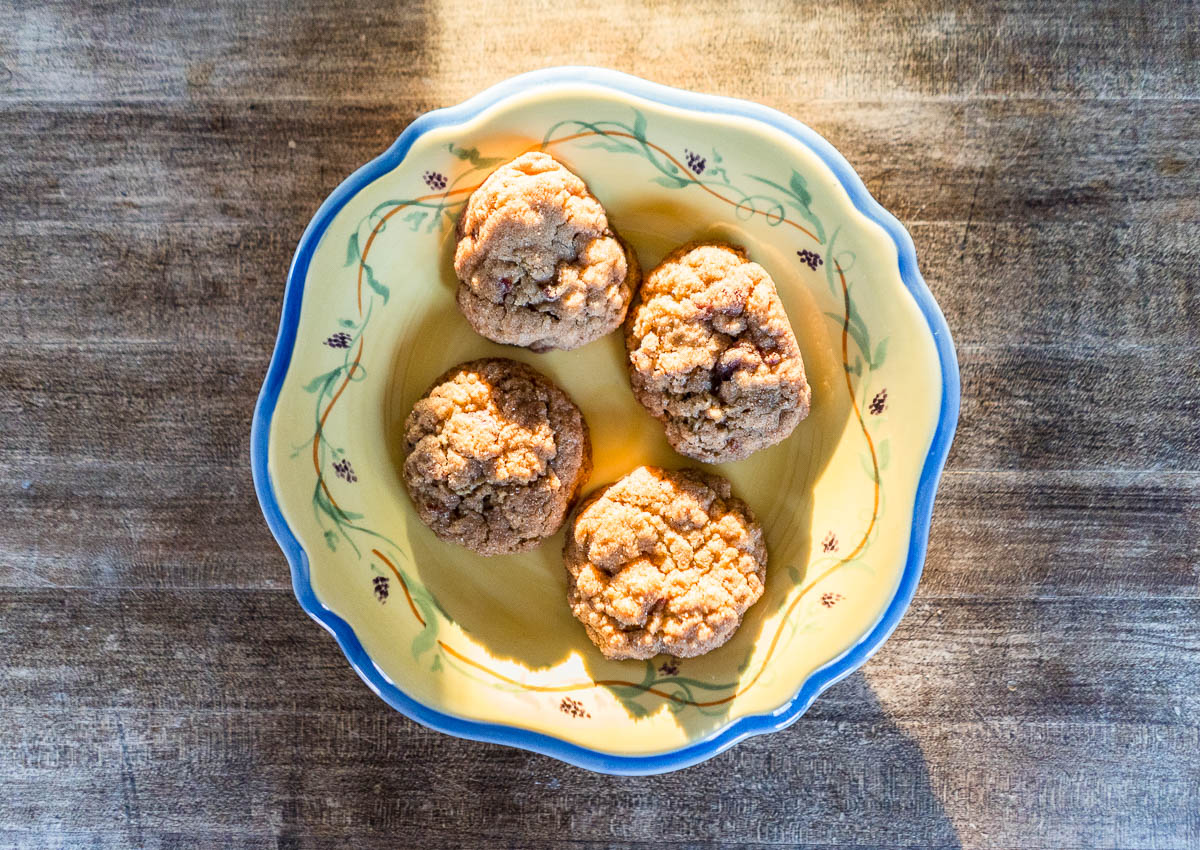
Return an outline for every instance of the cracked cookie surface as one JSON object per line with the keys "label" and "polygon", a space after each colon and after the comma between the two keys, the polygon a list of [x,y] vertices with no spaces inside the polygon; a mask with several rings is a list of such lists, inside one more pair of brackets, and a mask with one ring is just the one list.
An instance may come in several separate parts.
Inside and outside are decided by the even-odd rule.
{"label": "cracked cookie surface", "polygon": [[510,359],[492,358],[466,362],[443,374],[415,405],[404,423],[405,458],[403,478],[421,519],[442,540],[459,544],[487,556],[530,550],[560,528],[573,501],[591,472],[591,452],[586,423],[577,407],[564,392],[536,370]]}
{"label": "cracked cookie surface", "polygon": [[541,350],[577,348],[611,332],[621,324],[640,275],[635,255],[613,234],[605,210],[581,179],[547,154],[532,151],[496,169],[470,197],[459,221],[454,265],[459,281],[456,299],[465,317],[477,332],[493,341]]}
{"label": "cracked cookie surface", "polygon": [[685,456],[712,463],[740,460],[787,437],[809,412],[811,394],[797,342],[772,279],[762,266],[750,261],[742,249],[713,242],[681,246],[645,277],[626,324],[626,342],[633,392],[642,405],[663,423],[670,446]]}
{"label": "cracked cookie surface", "polygon": [[732,496],[729,481],[716,475],[689,470],[670,471],[642,466],[588,499],[569,527],[563,556],[568,573],[568,601],[574,616],[583,623],[590,639],[610,659],[648,659],[661,652],[684,658],[701,655],[725,643],[740,626],[745,611],[761,597],[764,588],[767,554],[762,529],[745,503]]}

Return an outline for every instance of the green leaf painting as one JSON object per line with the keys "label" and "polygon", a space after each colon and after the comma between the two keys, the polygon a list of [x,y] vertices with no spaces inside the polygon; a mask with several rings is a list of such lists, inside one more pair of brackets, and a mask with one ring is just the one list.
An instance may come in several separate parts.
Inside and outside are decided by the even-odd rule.
{"label": "green leaf painting", "polygon": [[685,188],[689,185],[689,181],[681,177],[675,177],[663,175],[652,178],[652,182],[670,189],[680,189]]}
{"label": "green leaf painting", "polygon": [[451,142],[447,147],[450,153],[459,159],[466,161],[477,168],[486,168],[496,166],[506,161],[506,157],[496,157],[486,158],[481,156],[477,148],[473,147],[457,147]]}
{"label": "green leaf painting", "polygon": [[643,113],[638,110],[634,110],[634,114],[633,135],[640,141],[644,142],[646,138],[647,121]]}
{"label": "green leaf painting", "polygon": [[387,303],[389,296],[389,289],[381,283],[377,279],[371,266],[363,262],[362,267],[365,274],[365,278],[370,288],[381,297],[384,304]]}
{"label": "green leaf painting", "polygon": [[878,344],[875,350],[875,354],[871,360],[872,369],[877,369],[882,366],[887,354],[887,347],[890,337],[884,337]]}
{"label": "green leaf painting", "polygon": [[805,179],[793,169],[787,188],[776,182],[756,175],[746,175],[751,179],[776,189],[783,195],[784,203],[799,213],[804,220],[813,225],[818,242],[825,243],[825,237],[824,229],[820,220],[811,209],[812,197],[808,190]]}
{"label": "green leaf painting", "polygon": [[323,396],[328,388],[340,375],[344,371],[344,367],[339,367],[335,369],[319,375],[313,379],[303,387],[304,391],[308,393],[320,392]]}

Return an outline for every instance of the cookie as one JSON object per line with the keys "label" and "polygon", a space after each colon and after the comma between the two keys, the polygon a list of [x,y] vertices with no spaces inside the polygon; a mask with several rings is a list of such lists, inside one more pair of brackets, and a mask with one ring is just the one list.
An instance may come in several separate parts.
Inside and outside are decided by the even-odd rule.
{"label": "cookie", "polygon": [[459,220],[454,266],[459,282],[456,299],[465,317],[478,333],[496,342],[527,347],[536,351],[577,348],[609,333],[621,325],[641,273],[634,255],[612,232],[605,210],[581,179],[545,153],[532,151],[496,169],[470,197]]}
{"label": "cookie", "polygon": [[771,276],[739,248],[721,244],[688,244],[676,250],[646,276],[626,323],[626,342],[633,392],[640,403],[664,425],[669,444],[680,454],[709,463],[736,461],[786,438],[809,412],[811,393],[796,340]]}
{"label": "cookie", "polygon": [[574,616],[583,623],[590,639],[610,659],[648,659],[662,652],[683,658],[701,655],[725,643],[740,626],[744,613],[763,594],[767,556],[762,530],[747,505],[732,496],[730,482],[716,475],[688,470],[672,471],[642,466],[588,499],[569,526],[563,557],[569,576],[568,601]]}
{"label": "cookie", "polygon": [[421,520],[442,540],[460,545],[486,556],[530,550],[561,527],[570,507],[591,472],[591,450],[587,427],[579,410],[562,390],[534,369],[510,359],[491,358],[464,363],[443,374],[413,407],[404,425],[405,460],[402,475]]}

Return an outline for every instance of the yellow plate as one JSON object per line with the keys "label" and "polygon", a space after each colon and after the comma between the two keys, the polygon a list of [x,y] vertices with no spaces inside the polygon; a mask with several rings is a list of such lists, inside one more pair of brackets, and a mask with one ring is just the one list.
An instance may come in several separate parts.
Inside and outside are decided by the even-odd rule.
{"label": "yellow plate", "polygon": [[[392,705],[421,721],[450,733],[531,748],[595,770],[638,774],[669,770],[707,758],[745,735],[781,727],[799,716],[820,690],[861,664],[893,628],[911,598],[923,558],[933,494],[958,413],[958,371],[945,323],[919,275],[908,234],[872,200],[844,160],[816,134],[785,116],[754,104],[682,92],[599,69],[563,68],[516,77],[455,108],[422,115],[383,156],[354,174],[326,201],[303,236],[289,278],[280,337],[255,418],[254,471],[264,511],[291,564],[297,594],[304,608],[334,633],[361,676]],[[766,591],[732,641],[701,659],[604,660],[567,609],[561,533],[532,553],[488,559],[440,541],[418,520],[401,482],[401,428],[408,410],[436,376],[460,361],[497,354],[525,361],[553,378],[580,405],[592,433],[595,468],[589,489],[614,480],[643,462],[669,467],[697,465],[674,453],[630,391],[619,332],[572,352],[537,353],[493,344],[473,332],[455,305],[454,222],[470,192],[499,164],[527,150],[546,150],[584,179],[648,270],[680,243],[709,237],[741,244],[774,278],[800,345],[813,392],[812,413],[787,440],[742,462],[713,466],[754,509],[766,531],[769,555]]]}

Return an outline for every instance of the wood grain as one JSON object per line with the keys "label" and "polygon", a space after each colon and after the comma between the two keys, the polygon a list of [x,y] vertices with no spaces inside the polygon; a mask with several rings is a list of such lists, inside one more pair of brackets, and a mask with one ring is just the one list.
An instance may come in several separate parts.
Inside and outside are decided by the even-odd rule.
{"label": "wood grain", "polygon": [[[1195,778],[1172,769],[1200,744],[1194,726],[1166,734],[1156,725],[975,720],[958,723],[893,723],[884,718],[858,722],[805,719],[770,739],[751,739],[720,760],[672,776],[624,779],[592,775],[508,748],[450,740],[385,711],[312,714],[165,714],[122,710],[98,713],[87,710],[74,714],[46,712],[21,717],[25,730],[53,722],[64,738],[89,743],[89,747],[67,747],[33,731],[13,743],[25,758],[16,770],[30,792],[53,781],[57,795],[23,794],[2,803],[9,828],[0,841],[42,847],[343,847],[676,848],[956,848],[963,845],[1092,847],[1103,836],[1129,847],[1156,842],[1160,847],[1191,848],[1197,835]],[[972,820],[957,828],[947,812],[970,808]],[[38,833],[17,824],[54,824]],[[1098,794],[1080,791],[1103,778]]]}
{"label": "wood grain", "polygon": [[[331,2],[69,2],[0,4],[0,647],[0,848],[689,848],[1053,848],[1057,850],[1191,850],[1200,846],[1200,142],[1200,3],[1188,2],[968,3],[951,0],[822,3],[596,0],[572,3],[427,0],[387,7]],[[926,570],[912,609],[874,660],[823,695],[797,724],[678,774],[635,779],[597,776],[521,751],[448,738],[404,719],[362,686],[331,639],[294,604],[286,564],[260,518],[247,467],[250,414],[274,341],[286,269],[302,229],[329,191],[425,110],[455,103],[516,72],[561,63],[596,63],[687,88],[754,99],[793,114],[830,139],[914,236],[922,269],[954,332],[963,374],[963,416],[935,513]]]}
{"label": "wood grain", "polygon": [[[491,83],[533,67],[567,64],[617,65],[658,81],[704,90],[724,90],[735,84],[742,96],[769,101],[923,97],[1152,98],[1193,97],[1196,89],[1194,2],[1017,2],[979,6],[949,0],[858,3],[848,0],[798,8],[784,0],[727,4],[715,0],[671,1],[661,6],[632,0],[586,0],[577,4],[532,3],[522,7],[492,0],[459,5],[428,0],[383,9],[306,1],[283,7],[275,0],[209,6],[158,1],[112,10],[104,3],[57,2],[6,7],[0,22],[6,78],[3,94],[9,101],[100,101],[197,97],[394,101],[431,95],[421,87],[427,80],[454,103]],[[536,38],[536,59],[526,52]]]}
{"label": "wood grain", "polygon": [[1022,599],[1090,598],[1101,599],[1196,599],[1200,594],[1200,476],[1190,473],[1083,471],[965,472],[952,469],[945,476],[938,492],[937,531],[931,538],[921,594],[941,598]]}
{"label": "wood grain", "polygon": [[[17,723],[0,740],[5,762],[16,765],[15,793],[0,801],[0,822],[56,824],[63,833],[93,828],[114,847],[134,830],[172,832],[206,842],[222,835],[265,838],[304,825],[303,848],[340,836],[364,846],[395,846],[395,829],[443,842],[489,843],[520,835],[512,846],[551,846],[566,829],[581,846],[743,846],[707,833],[718,822],[729,834],[770,846],[818,846],[843,840],[849,828],[856,846],[959,846],[939,800],[970,805],[976,831],[1021,847],[1042,818],[1054,818],[1058,846],[1087,846],[1087,836],[1118,834],[1132,806],[1160,819],[1156,841],[1185,848],[1200,830],[1196,726],[1182,720],[1200,711],[1200,699],[1182,667],[1200,648],[1200,603],[1065,600],[1019,603],[919,601],[875,662],[833,690],[789,731],[746,743],[712,763],[672,775],[631,780],[597,776],[518,751],[455,740],[421,729],[383,706],[357,682],[329,638],[294,613],[287,592],[37,592],[0,594],[0,637],[12,648],[10,686],[0,705]],[[1104,794],[1083,795],[1079,784],[1101,779]],[[60,793],[49,798],[37,789],[58,776]],[[302,669],[280,670],[279,659],[304,657]],[[1024,804],[1031,796],[1045,800],[1039,809]]]}

